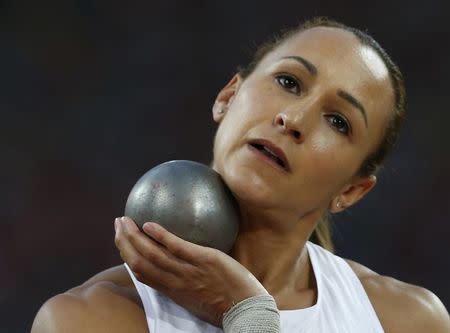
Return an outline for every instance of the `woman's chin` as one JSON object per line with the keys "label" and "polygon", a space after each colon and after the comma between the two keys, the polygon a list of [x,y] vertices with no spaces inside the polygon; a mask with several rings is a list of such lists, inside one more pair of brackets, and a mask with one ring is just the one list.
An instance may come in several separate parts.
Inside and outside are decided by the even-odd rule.
{"label": "woman's chin", "polygon": [[269,185],[256,175],[243,172],[224,172],[222,176],[225,182],[236,198],[241,206],[258,206],[262,208],[268,208],[272,206],[276,206],[277,204],[273,189]]}

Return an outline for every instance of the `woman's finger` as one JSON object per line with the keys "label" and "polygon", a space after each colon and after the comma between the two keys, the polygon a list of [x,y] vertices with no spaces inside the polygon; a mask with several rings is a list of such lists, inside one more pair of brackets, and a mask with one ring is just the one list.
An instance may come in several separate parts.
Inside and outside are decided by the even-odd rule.
{"label": "woman's finger", "polygon": [[120,218],[118,221],[116,218],[116,226],[115,243],[123,260],[128,264],[133,271],[141,270],[145,264],[145,259],[135,248],[128,239],[125,234],[125,230],[122,224]]}
{"label": "woman's finger", "polygon": [[143,229],[145,233],[151,237],[156,241],[161,244],[165,246],[171,254],[187,262],[194,264],[199,261],[199,256],[203,257],[206,248],[202,246],[186,241],[170,232],[160,225],[152,222],[148,222],[143,225]]}
{"label": "woman's finger", "polygon": [[188,263],[184,262],[170,253],[165,247],[154,240],[148,237],[138,229],[135,223],[129,218],[125,217],[121,219],[119,224],[123,227],[124,236],[139,254],[149,261],[167,271],[179,275],[185,270]]}
{"label": "woman's finger", "polygon": [[[124,229],[123,225],[119,220],[116,224],[116,243],[121,257],[128,265],[135,275],[138,280],[151,286],[159,290],[165,290],[170,289],[168,285],[174,285],[174,280],[178,278],[173,274],[156,265],[141,255],[133,246],[124,235]],[[144,272],[145,274],[145,280],[144,277]]]}

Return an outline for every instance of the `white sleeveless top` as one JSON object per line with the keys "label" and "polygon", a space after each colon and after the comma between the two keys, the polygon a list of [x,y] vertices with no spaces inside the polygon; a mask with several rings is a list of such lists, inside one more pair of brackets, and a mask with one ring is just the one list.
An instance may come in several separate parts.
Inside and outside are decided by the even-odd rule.
{"label": "white sleeveless top", "polygon": [[[333,333],[337,332],[348,333],[377,333],[384,332],[379,320],[361,283],[346,261],[317,245],[307,241],[307,248],[312,265],[316,280],[318,295],[316,304],[308,308],[293,310],[280,310],[282,332],[289,333],[299,332],[304,333]],[[208,323],[198,318],[154,289],[138,281],[133,274],[127,264],[125,264],[139,294],[143,304],[150,333],[173,333],[190,332],[213,333],[223,332],[223,330]]]}

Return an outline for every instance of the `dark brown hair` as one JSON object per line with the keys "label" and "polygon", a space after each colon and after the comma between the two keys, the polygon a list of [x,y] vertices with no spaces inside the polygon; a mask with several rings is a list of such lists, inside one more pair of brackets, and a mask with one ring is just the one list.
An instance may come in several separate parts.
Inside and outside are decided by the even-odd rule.
{"label": "dark brown hair", "polygon": [[[323,27],[338,28],[353,33],[359,40],[362,44],[371,48],[378,54],[387,68],[389,73],[395,99],[393,108],[388,119],[382,138],[374,151],[367,156],[361,165],[358,172],[360,176],[367,177],[371,175],[377,174],[390,151],[394,148],[399,136],[400,129],[405,117],[406,107],[406,96],[403,77],[398,67],[391,59],[383,48],[369,35],[365,32],[325,17],[316,17],[303,23],[296,27],[282,31],[278,34],[273,36],[259,46],[256,50],[251,61],[245,66],[238,69],[240,76],[244,79],[248,77],[255,69],[265,56],[289,38],[299,33],[312,28]],[[322,218],[310,239],[330,251],[334,250],[332,239],[330,219],[327,212]]]}

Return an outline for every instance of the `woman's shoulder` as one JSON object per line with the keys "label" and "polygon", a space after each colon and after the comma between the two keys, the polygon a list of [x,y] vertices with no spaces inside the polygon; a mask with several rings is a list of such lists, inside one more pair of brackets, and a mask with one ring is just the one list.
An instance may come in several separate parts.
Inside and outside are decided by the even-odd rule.
{"label": "woman's shoulder", "polygon": [[448,313],[440,299],[432,292],[422,287],[406,283],[390,277],[381,275],[366,267],[353,261],[345,259],[355,273],[361,282],[376,312],[385,331],[398,333],[407,332],[411,333],[418,332],[450,332],[450,318]]}
{"label": "woman's shoulder", "polygon": [[121,332],[130,330],[138,332],[148,332],[145,316],[139,296],[124,266],[122,265],[108,269],[96,275],[81,285],[49,299],[40,309],[33,323],[32,333],[50,332]]}

